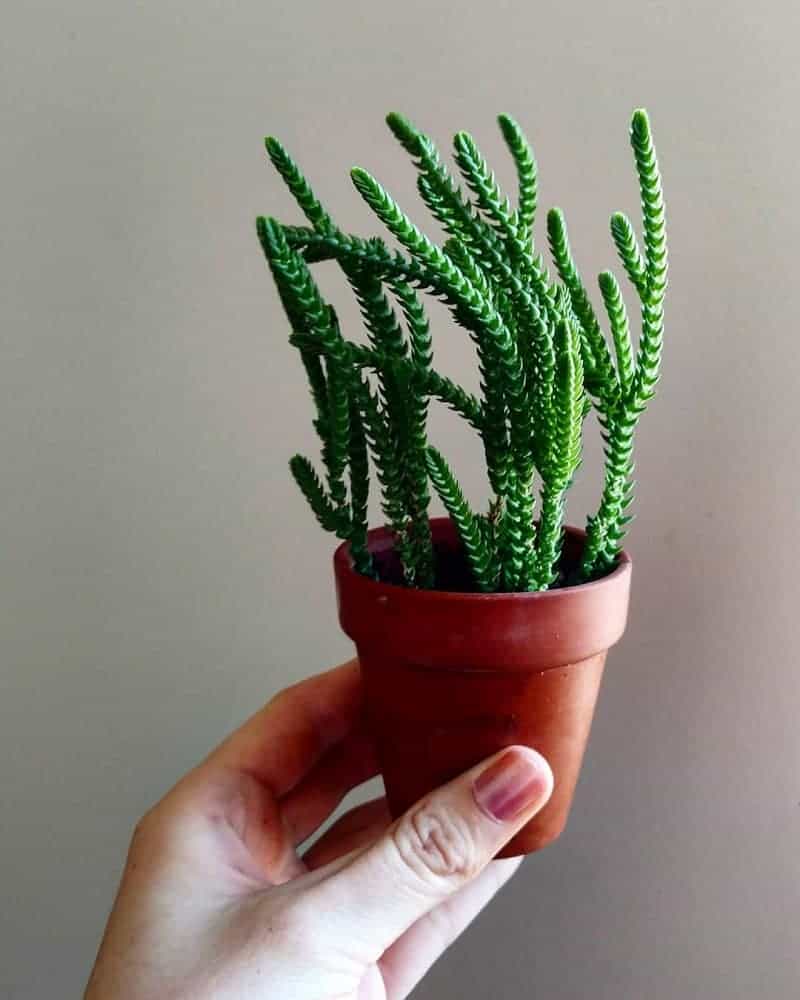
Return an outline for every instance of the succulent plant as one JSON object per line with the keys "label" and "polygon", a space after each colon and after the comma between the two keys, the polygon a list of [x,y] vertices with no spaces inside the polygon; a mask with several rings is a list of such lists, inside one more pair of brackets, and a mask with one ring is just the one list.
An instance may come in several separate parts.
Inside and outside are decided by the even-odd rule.
{"label": "succulent plant", "polygon": [[[351,235],[336,225],[285,148],[274,138],[266,139],[267,153],[309,222],[302,227],[259,217],[257,230],[311,388],[324,477],[308,458],[296,454],[289,463],[293,475],[321,526],[349,543],[355,569],[373,577],[378,572],[366,542],[371,457],[379,483],[383,513],[392,532],[407,586],[435,588],[437,569],[428,516],[432,485],[458,530],[474,588],[482,592],[539,590],[601,576],[615,566],[630,518],[634,436],[638,420],[657,388],[662,348],[667,258],[663,194],[648,116],[640,109],[632,115],[630,132],[643,212],[641,247],[632,223],[622,212],[611,216],[611,237],[641,306],[641,328],[635,348],[619,282],[610,270],[597,279],[610,333],[605,334],[572,255],[563,212],[553,207],[546,218],[555,278],[536,249],[533,232],[537,206],[537,165],[531,148],[516,121],[502,114],[498,124],[517,170],[518,194],[512,206],[471,136],[461,131],[454,138],[454,160],[462,181],[446,166],[432,140],[399,114],[389,114],[387,124],[416,165],[418,194],[445,233],[441,246],[419,229],[375,178],[358,166],[351,171],[354,186],[403,250],[392,249],[382,238]],[[587,519],[585,548],[577,571],[566,581],[560,569],[566,496],[581,460],[584,421],[593,409],[601,423],[606,473],[597,511]],[[427,418],[430,399],[441,401],[467,421],[481,436],[491,494],[484,512],[472,510],[447,460],[428,441]],[[474,343],[481,377],[479,399],[434,369],[431,332],[421,293],[440,299]],[[334,307],[324,299],[309,266],[323,260],[336,260],[356,297],[366,330],[367,344],[344,338]]]}

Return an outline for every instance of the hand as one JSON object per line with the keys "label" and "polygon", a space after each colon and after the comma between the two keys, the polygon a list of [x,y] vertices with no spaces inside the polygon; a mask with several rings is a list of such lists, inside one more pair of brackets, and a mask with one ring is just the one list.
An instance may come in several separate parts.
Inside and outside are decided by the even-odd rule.
{"label": "hand", "polygon": [[393,824],[382,798],[349,811],[301,857],[297,848],[320,826],[350,789],[378,773],[374,752],[364,728],[358,665],[354,661],[283,691],[183,779],[137,824],[123,877],[84,1000],[370,1000],[404,998],[432,964],[516,870],[519,860],[489,860],[545,803],[553,789],[548,763],[531,749],[510,748],[425,798]]}

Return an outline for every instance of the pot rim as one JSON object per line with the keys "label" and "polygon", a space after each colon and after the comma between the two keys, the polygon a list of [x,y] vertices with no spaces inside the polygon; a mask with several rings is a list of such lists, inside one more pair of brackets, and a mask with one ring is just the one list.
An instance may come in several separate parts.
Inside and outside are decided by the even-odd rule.
{"label": "pot rim", "polygon": [[[342,542],[335,550],[333,560],[337,575],[356,577],[361,586],[368,587],[378,595],[382,591],[396,598],[401,593],[406,595],[405,600],[464,602],[497,603],[511,600],[544,602],[548,600],[562,599],[579,591],[583,593],[607,585],[611,581],[631,572],[632,559],[625,549],[620,552],[618,562],[612,571],[597,579],[578,584],[539,591],[494,592],[490,593],[475,591],[470,592],[415,588],[373,579],[355,571],[350,554],[350,542]],[[373,552],[375,543],[386,542],[393,546],[393,533],[386,525],[370,528],[367,534],[369,551]],[[431,528],[456,528],[451,519],[446,516],[428,518]],[[582,529],[567,525],[564,529],[567,534],[577,539],[586,538],[586,532]]]}

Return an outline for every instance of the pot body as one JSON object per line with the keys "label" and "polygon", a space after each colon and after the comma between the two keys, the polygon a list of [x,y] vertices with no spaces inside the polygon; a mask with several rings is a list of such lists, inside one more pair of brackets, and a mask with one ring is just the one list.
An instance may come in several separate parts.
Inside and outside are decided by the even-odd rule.
{"label": "pot body", "polygon": [[[512,856],[536,851],[558,837],[566,823],[588,737],[608,649],[623,635],[627,614],[632,564],[625,553],[612,573],[594,582],[536,593],[496,594],[417,590],[365,578],[353,570],[347,546],[339,546],[334,559],[341,627],[355,642],[364,679],[367,715],[376,744],[390,809],[396,817],[424,795],[506,746],[519,743],[536,749],[548,759],[556,779],[553,794],[545,808],[513,838],[499,856]],[[440,563],[459,558],[460,546],[453,524],[446,517],[430,521]],[[369,546],[379,565],[393,559],[392,538],[387,528],[370,531]],[[567,529],[564,564],[567,568],[579,559],[585,535],[576,529]]]}

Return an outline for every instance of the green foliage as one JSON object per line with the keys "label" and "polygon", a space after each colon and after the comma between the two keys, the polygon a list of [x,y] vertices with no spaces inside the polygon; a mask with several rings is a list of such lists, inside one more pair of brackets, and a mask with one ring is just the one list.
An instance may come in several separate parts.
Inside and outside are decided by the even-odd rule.
{"label": "green foliage", "polygon": [[[380,501],[410,587],[435,587],[436,567],[428,520],[431,484],[457,528],[477,591],[533,591],[601,576],[615,565],[630,517],[634,438],[638,420],[656,391],[662,351],[667,264],[663,194],[647,113],[635,111],[630,130],[643,216],[641,248],[629,218],[620,212],[611,216],[611,235],[624,270],[641,304],[641,332],[634,350],[628,313],[618,281],[610,270],[599,274],[598,285],[607,320],[607,336],[574,260],[563,213],[556,207],[547,214],[547,235],[557,278],[552,280],[533,242],[539,180],[533,151],[515,120],[502,114],[497,122],[516,169],[518,192],[512,205],[471,135],[461,131],[454,138],[454,160],[461,182],[448,170],[433,141],[399,113],[389,114],[387,124],[415,165],[419,195],[445,233],[441,246],[423,232],[372,175],[358,166],[351,171],[355,188],[403,249],[392,251],[380,237],[363,238],[340,230],[323,207],[300,169],[277,139],[266,139],[268,155],[307,219],[305,227],[259,218],[257,231],[306,372],[316,412],[314,426],[321,441],[322,477],[307,458],[295,455],[290,464],[294,478],[322,527],[348,541],[357,571],[376,574],[366,545],[371,456],[380,490]],[[587,538],[579,570],[566,581],[560,567],[566,497],[581,461],[583,424],[590,409],[597,411],[605,448],[604,484],[597,511],[587,519]],[[473,511],[445,458],[428,443],[427,420],[431,398],[444,402],[481,434],[491,492],[486,515]],[[479,399],[433,368],[433,342],[421,292],[441,300],[475,346],[480,378]],[[324,299],[310,272],[311,263],[337,261],[357,299],[367,336],[366,344],[343,338],[335,310]]]}
{"label": "green foliage", "polygon": [[642,323],[635,365],[631,363],[631,351],[624,308],[616,281],[610,282],[608,272],[601,276],[601,285],[617,350],[617,393],[607,393],[598,406],[605,447],[605,481],[598,512],[587,521],[587,539],[581,568],[584,579],[607,572],[617,559],[630,517],[627,512],[633,498],[634,484],[632,480],[634,436],[639,416],[655,393],[661,362],[664,319],[664,303],[667,281],[667,254],[664,203],[659,169],[647,114],[642,109],[633,113],[630,134],[639,181],[643,218],[644,254],[640,251],[630,223],[619,212],[612,217],[612,234],[623,264],[640,298]]}
{"label": "green foliage", "polygon": [[456,479],[444,458],[436,449],[430,447],[427,452],[427,465],[431,480],[445,507],[456,526],[479,591],[490,592],[495,588],[496,580],[492,565],[492,558],[489,546],[481,528],[479,519],[471,510]]}
{"label": "green foliage", "polygon": [[290,459],[290,470],[297,484],[323,528],[328,531],[339,533],[342,522],[340,513],[335,507],[325,490],[310,460],[304,456],[297,454]]}
{"label": "green foliage", "polygon": [[519,189],[517,215],[519,235],[522,239],[532,239],[532,233],[538,201],[538,169],[534,154],[517,122],[508,115],[500,115],[497,120],[516,167]]}
{"label": "green foliage", "polygon": [[554,344],[556,360],[551,408],[551,432],[548,451],[542,458],[540,471],[542,478],[540,527],[539,534],[539,585],[543,590],[557,580],[562,538],[562,527],[566,494],[581,461],[584,396],[580,334],[569,317],[559,320],[555,333]]}

